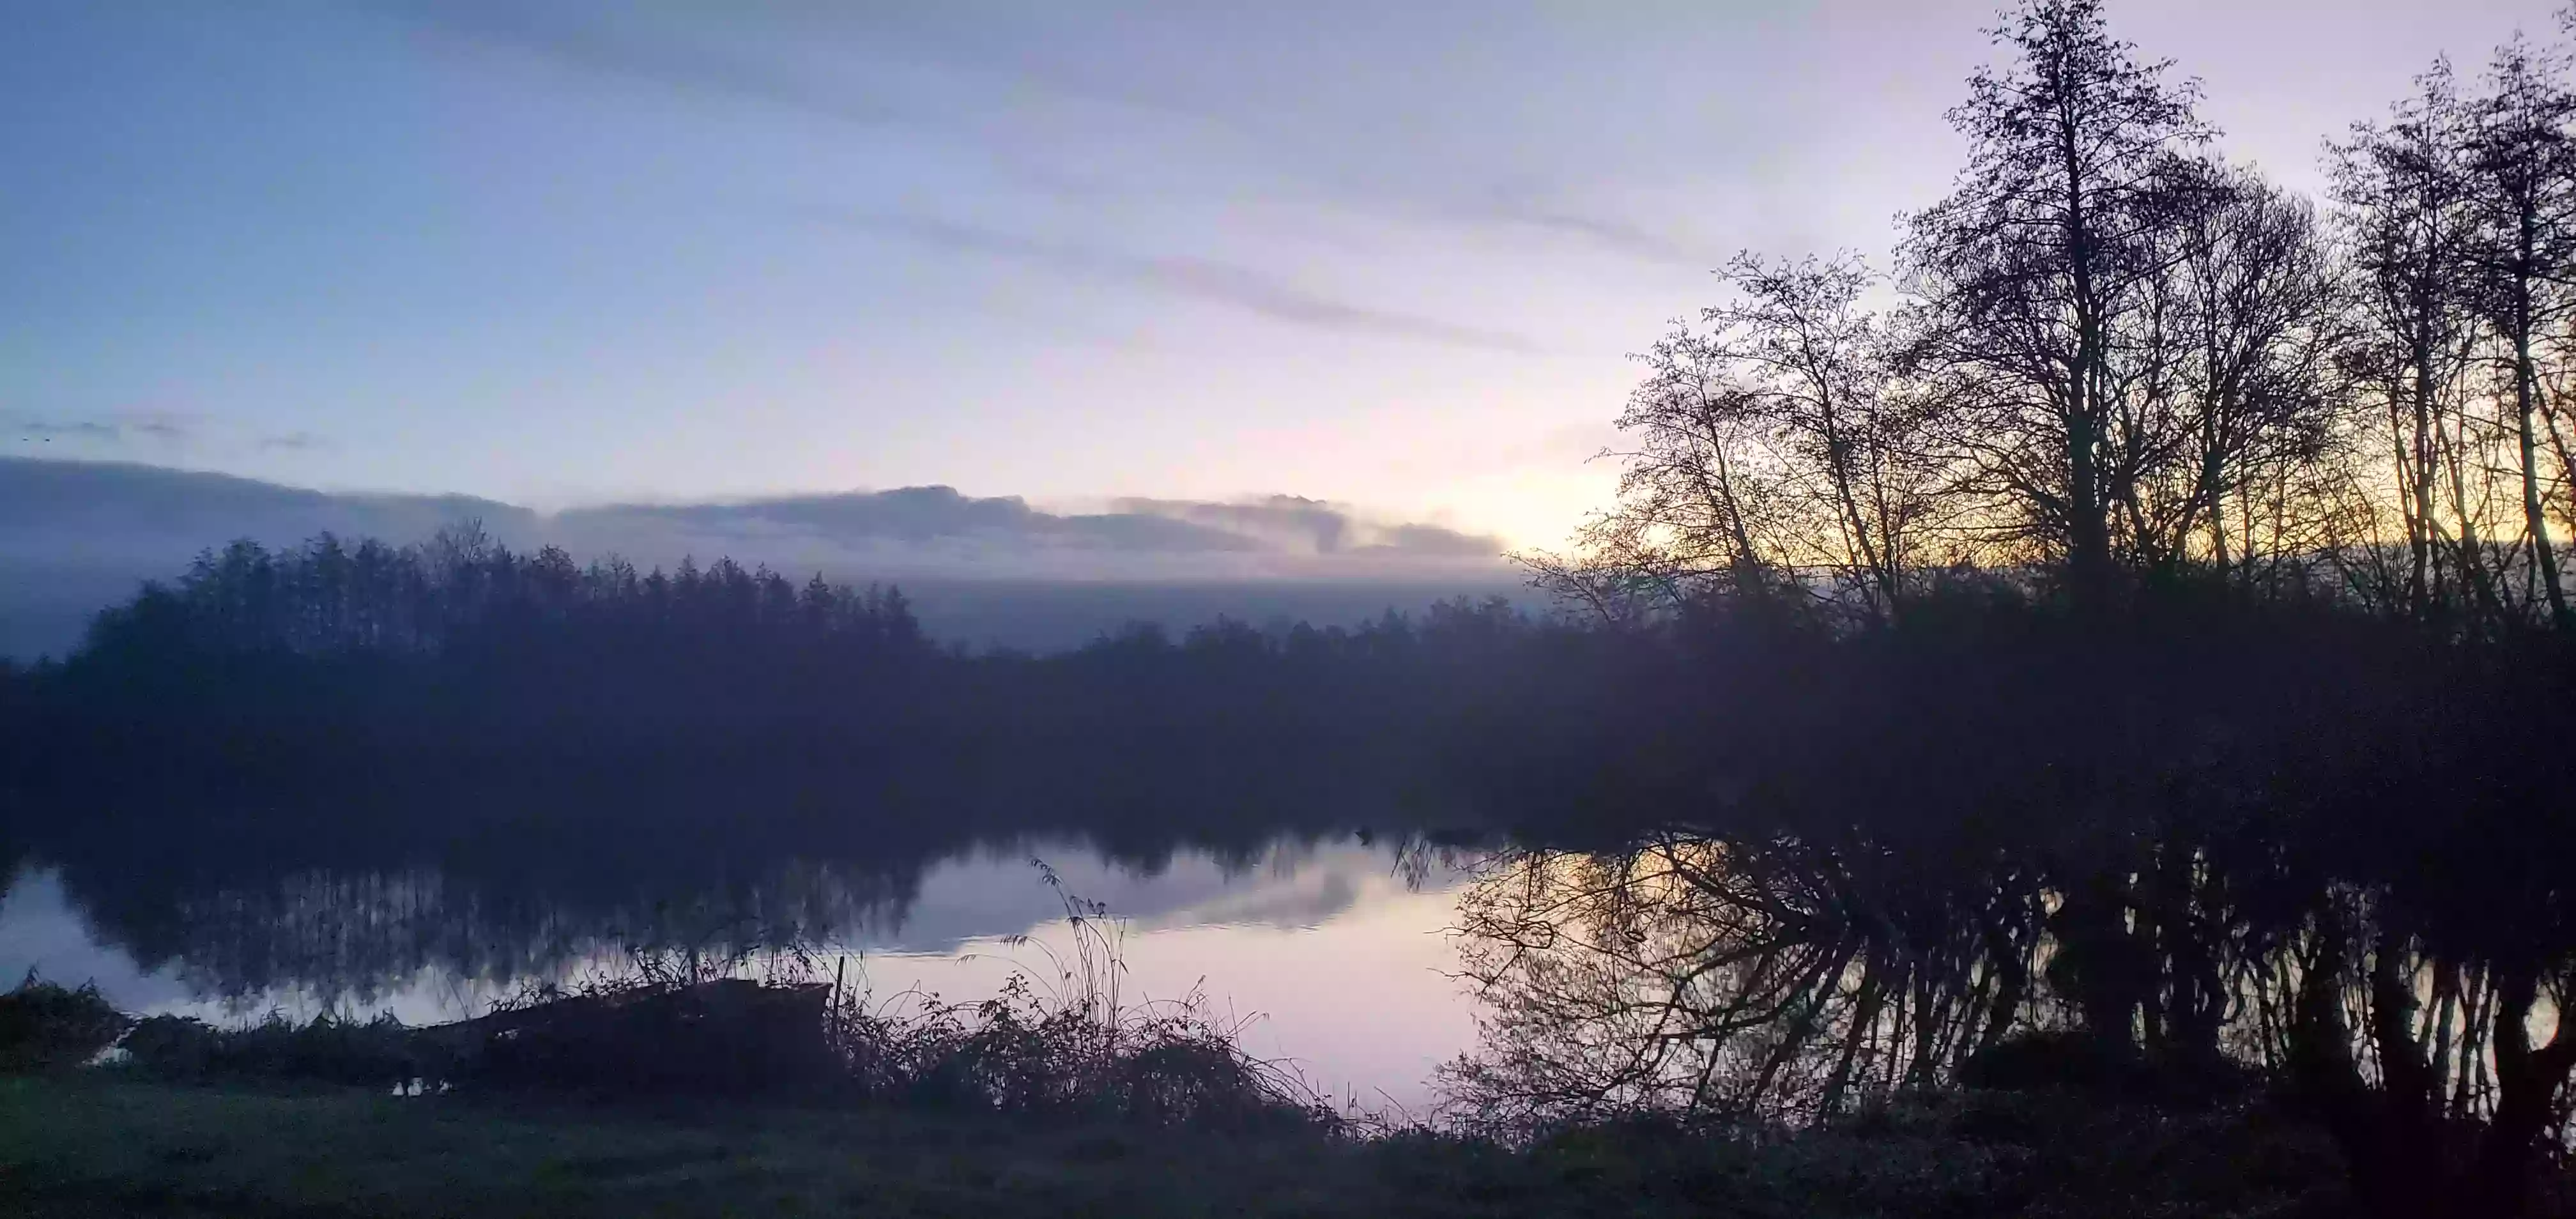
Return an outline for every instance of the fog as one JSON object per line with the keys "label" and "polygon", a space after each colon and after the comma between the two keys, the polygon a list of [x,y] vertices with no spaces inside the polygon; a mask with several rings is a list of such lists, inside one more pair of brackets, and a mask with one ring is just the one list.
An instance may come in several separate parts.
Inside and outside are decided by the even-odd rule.
{"label": "fog", "polygon": [[91,613],[131,594],[140,581],[177,575],[199,551],[240,537],[284,547],[324,532],[401,544],[423,540],[441,527],[473,521],[514,549],[558,544],[583,561],[615,555],[647,567],[727,557],[802,577],[818,572],[836,580],[901,582],[933,636],[973,645],[1047,650],[1076,645],[1135,620],[1181,626],[1227,616],[1260,623],[1281,618],[1340,624],[1453,596],[1516,595],[1521,587],[1496,540],[1432,524],[1379,519],[1338,504],[1284,495],[1225,502],[1125,498],[1092,512],[1049,512],[1015,497],[977,497],[939,486],[717,502],[589,505],[552,512],[467,496],[334,493],[149,465],[0,458],[0,656],[58,655],[77,643]]}

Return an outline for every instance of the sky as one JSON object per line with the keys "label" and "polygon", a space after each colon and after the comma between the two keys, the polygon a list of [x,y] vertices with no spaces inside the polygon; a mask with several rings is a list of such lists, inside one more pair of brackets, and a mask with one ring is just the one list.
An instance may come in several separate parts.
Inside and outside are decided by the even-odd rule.
{"label": "sky", "polygon": [[[961,0],[938,4],[0,0],[0,456],[139,460],[337,490],[457,492],[543,508],[937,485],[1075,511],[1131,497],[1218,501],[1292,494],[1547,547],[1614,491],[1613,420],[1636,371],[1624,357],[1712,298],[1710,270],[1733,251],[1888,250],[1894,214],[1937,199],[1963,156],[1941,116],[1989,48],[1992,0],[1596,0],[1555,4],[1478,0]],[[2516,27],[2547,34],[2555,12],[2540,0],[2113,0],[2115,30],[2202,81],[2227,150],[2312,193],[2321,141],[2384,109],[2443,50],[2472,70]]]}

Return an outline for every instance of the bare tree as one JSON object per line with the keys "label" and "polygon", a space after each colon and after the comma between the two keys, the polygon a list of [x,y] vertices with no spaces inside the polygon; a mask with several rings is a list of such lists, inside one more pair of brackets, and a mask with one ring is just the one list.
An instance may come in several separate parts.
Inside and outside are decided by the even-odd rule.
{"label": "bare tree", "polygon": [[2169,64],[2139,61],[2130,45],[2110,36],[2099,0],[2029,0],[1994,34],[2013,62],[1972,76],[1969,99],[1948,116],[1970,143],[1970,160],[1950,197],[1910,218],[1903,249],[1907,286],[1914,296],[1909,364],[1943,385],[1952,439],[2004,514],[2000,524],[2062,558],[2069,585],[2079,602],[2098,606],[2111,594],[2115,562],[2114,515],[2145,466],[2169,457],[2172,422],[2153,390],[2160,352],[2124,350],[2148,326],[2153,286],[2178,257],[2174,232],[2210,188],[2199,151],[2215,134],[2196,114],[2197,86],[2168,80]]}
{"label": "bare tree", "polygon": [[1704,312],[1706,351],[1728,368],[1740,392],[1739,406],[1804,508],[1801,537],[1811,542],[1789,561],[1825,569],[1874,617],[1884,617],[1902,601],[1932,505],[1932,478],[1914,433],[1918,415],[1891,377],[1884,326],[1862,303],[1880,279],[1856,256],[1774,262],[1742,253],[1722,273],[1736,298]]}
{"label": "bare tree", "polygon": [[2182,298],[2175,345],[2181,368],[2174,391],[2184,399],[2170,478],[2140,481],[2162,511],[2132,511],[2131,527],[2143,559],[2172,565],[2197,555],[2224,577],[2234,572],[2251,581],[2261,556],[2289,556],[2318,544],[2305,482],[2333,444],[2337,397],[2332,360],[2341,331],[2337,277],[2311,207],[2241,168],[2228,168],[2220,176],[2221,189],[2186,217],[2172,289]]}
{"label": "bare tree", "polygon": [[2464,136],[2470,227],[2459,248],[2465,265],[2462,279],[2492,335],[2512,395],[2511,433],[2528,564],[2557,628],[2576,628],[2563,588],[2544,504],[2550,493],[2539,466],[2539,416],[2543,385],[2539,361],[2545,342],[2567,325],[2576,274],[2576,144],[2569,127],[2576,118],[2576,94],[2567,89],[2564,53],[2535,48],[2518,36],[2498,49],[2488,74],[2488,92],[2471,106]]}
{"label": "bare tree", "polygon": [[[1793,586],[1818,591],[1869,620],[1884,620],[1907,595],[1937,500],[1936,471],[1916,436],[1921,414],[1890,375],[1883,325],[1864,301],[1880,279],[1857,257],[1772,261],[1747,253],[1720,271],[1731,295],[1703,313],[1699,326],[1680,324],[1642,358],[1650,370],[1618,422],[1638,443],[1628,456],[1620,507],[1596,520],[1586,536],[1596,573],[1602,562],[1679,593],[1690,580],[1723,572],[1727,588],[1739,593]],[[1564,569],[1550,583],[1588,603],[1600,602],[1599,589]]]}
{"label": "bare tree", "polygon": [[2452,581],[2484,582],[2472,520],[2458,520],[2446,529],[2438,498],[2446,469],[2447,420],[2458,414],[2472,324],[2464,296],[2454,278],[2459,248],[2467,239],[2466,183],[2458,152],[2464,118],[2449,65],[2442,61],[2418,80],[2418,95],[2399,104],[2386,124],[2357,124],[2348,140],[2331,148],[2329,162],[2339,221],[2345,232],[2360,321],[2346,356],[2347,373],[2381,399],[2385,411],[2396,497],[2409,555],[2405,610],[2419,621],[2438,622],[2452,609]]}
{"label": "bare tree", "polygon": [[1762,460],[1750,398],[1725,356],[1686,324],[1677,322],[1666,336],[1637,358],[1649,373],[1633,391],[1617,424],[1636,446],[1620,454],[1624,461],[1617,505],[1589,521],[1577,538],[1584,560],[1576,565],[1537,563],[1539,580],[1561,594],[1600,607],[1643,604],[1656,609],[1674,609],[1712,590],[1743,596],[1762,596],[1787,574],[1774,541],[1788,533],[1778,477]]}

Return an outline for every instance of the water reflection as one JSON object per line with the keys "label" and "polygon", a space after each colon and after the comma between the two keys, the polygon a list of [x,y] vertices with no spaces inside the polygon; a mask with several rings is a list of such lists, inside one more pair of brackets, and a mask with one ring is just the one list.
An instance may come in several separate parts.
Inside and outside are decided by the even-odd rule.
{"label": "water reflection", "polygon": [[1824,845],[1789,837],[1668,832],[1645,836],[1621,849],[1582,853],[1523,848],[1491,854],[1459,899],[1465,968],[1493,1012],[1481,1057],[1454,1080],[1488,1117],[1503,1122],[1598,1116],[1636,1108],[1788,1118],[1839,1111],[1853,1098],[1943,1082],[2027,1016],[2047,905],[2028,876],[2005,866],[1944,868],[1879,845]]}
{"label": "water reflection", "polygon": [[95,983],[121,1008],[239,1020],[266,1012],[390,1012],[414,1024],[474,1016],[529,981],[563,981],[616,964],[635,945],[794,945],[830,970],[852,968],[882,994],[916,988],[963,1000],[991,994],[1014,967],[1046,968],[1048,946],[1062,934],[1063,905],[1030,862],[1043,857],[1069,892],[1104,902],[1127,925],[1127,993],[1143,1000],[1201,994],[1220,1010],[1251,1018],[1244,1035],[1254,1054],[1297,1060],[1320,1087],[1420,1106],[1433,1066],[1469,1047],[1474,1030],[1447,936],[1457,872],[1352,835],[1284,834],[1257,847],[1217,849],[1172,843],[1118,854],[1077,838],[981,840],[923,863],[791,858],[754,868],[731,860],[711,882],[676,886],[605,869],[571,876],[416,864],[386,869],[135,869],[34,857],[19,865],[0,907],[0,971]]}

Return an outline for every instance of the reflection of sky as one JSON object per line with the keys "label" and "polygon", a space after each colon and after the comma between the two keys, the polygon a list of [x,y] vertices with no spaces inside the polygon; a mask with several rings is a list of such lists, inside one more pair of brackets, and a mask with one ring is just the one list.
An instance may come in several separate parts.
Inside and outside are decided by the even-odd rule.
{"label": "reflection of sky", "polygon": [[189,989],[170,968],[146,974],[126,953],[99,944],[66,900],[57,873],[31,868],[19,872],[0,901],[0,975],[14,980],[31,972],[67,984],[92,981],[119,1007],[153,1013],[189,1003]]}
{"label": "reflection of sky", "polygon": [[[1040,882],[1029,858],[1045,857],[1069,894],[1105,903],[1124,927],[1122,991],[1131,1002],[1170,1001],[1198,995],[1227,1020],[1242,1019],[1246,1047],[1259,1056],[1291,1060],[1322,1089],[1418,1106],[1430,1068],[1466,1048],[1473,1035],[1471,1012],[1444,971],[1455,967],[1444,929],[1452,920],[1451,877],[1436,874],[1417,888],[1396,875],[1385,852],[1341,842],[1317,848],[1277,848],[1240,867],[1226,867],[1201,852],[1182,852],[1148,875],[1070,845],[982,850],[932,867],[902,925],[861,933],[855,964],[880,995],[915,987],[955,1001],[988,996],[1017,967],[1050,984],[1057,959],[1073,961],[1059,897]],[[226,1001],[206,997],[186,980],[184,961],[146,973],[127,953],[94,939],[50,870],[21,872],[0,903],[0,975],[13,979],[30,970],[67,985],[91,980],[121,1009],[232,1020],[276,1009],[302,1018],[322,1009],[311,991],[282,990]],[[381,988],[359,1015],[384,1010],[416,1025],[478,1014],[514,982],[477,982],[430,970]],[[607,962],[597,960],[565,971],[573,976]]]}

